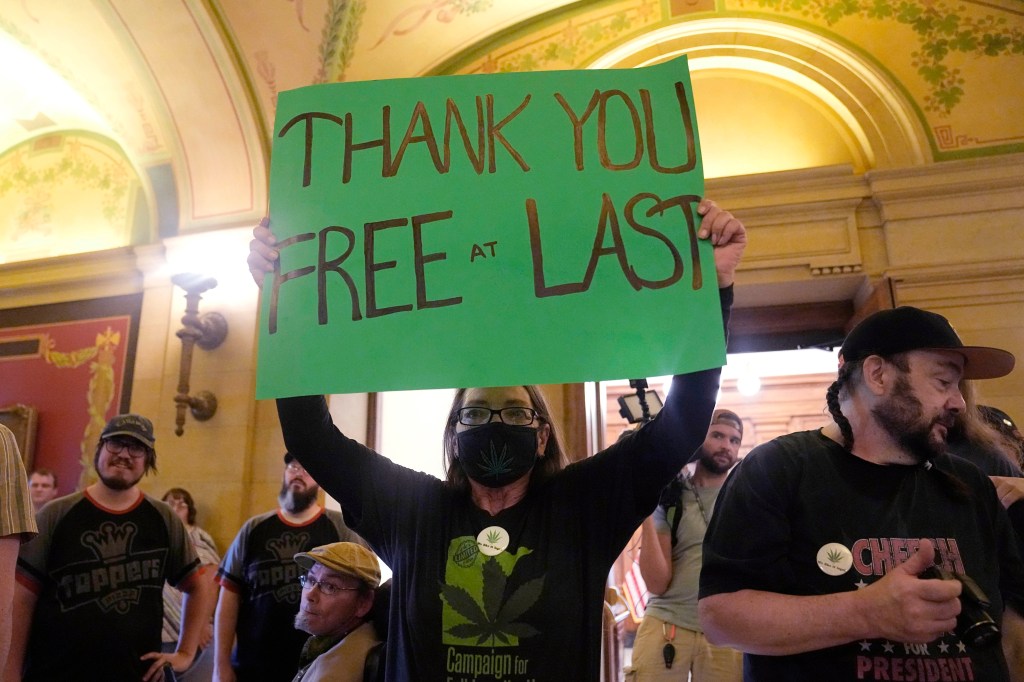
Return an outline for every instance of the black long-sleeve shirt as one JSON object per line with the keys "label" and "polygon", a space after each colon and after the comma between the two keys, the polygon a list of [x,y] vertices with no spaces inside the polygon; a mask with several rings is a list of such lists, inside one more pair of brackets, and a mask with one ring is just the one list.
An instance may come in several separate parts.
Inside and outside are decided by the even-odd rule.
{"label": "black long-sleeve shirt", "polygon": [[[385,669],[389,680],[591,681],[599,678],[602,608],[608,571],[633,532],[656,505],[660,491],[705,438],[719,388],[720,367],[676,376],[661,413],[636,433],[588,459],[570,465],[543,484],[532,487],[521,501],[493,516],[475,506],[469,497],[434,477],[402,467],[343,435],[332,422],[324,399],[318,396],[280,399],[277,404],[287,446],[320,485],[342,504],[347,521],[394,571]],[[732,288],[721,290],[723,321],[727,321],[732,301]]]}

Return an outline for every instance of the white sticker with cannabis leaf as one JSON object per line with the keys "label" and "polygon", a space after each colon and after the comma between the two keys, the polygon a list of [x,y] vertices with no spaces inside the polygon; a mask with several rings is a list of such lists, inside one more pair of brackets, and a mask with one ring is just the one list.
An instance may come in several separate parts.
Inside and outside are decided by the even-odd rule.
{"label": "white sticker with cannabis leaf", "polygon": [[490,526],[481,531],[476,538],[479,549],[484,555],[491,556],[495,556],[504,551],[508,547],[509,541],[509,535],[504,529],[498,526]]}
{"label": "white sticker with cannabis leaf", "polygon": [[820,548],[817,554],[816,560],[820,569],[827,574],[833,576],[839,576],[844,574],[849,571],[852,566],[852,552],[840,543],[828,543]]}

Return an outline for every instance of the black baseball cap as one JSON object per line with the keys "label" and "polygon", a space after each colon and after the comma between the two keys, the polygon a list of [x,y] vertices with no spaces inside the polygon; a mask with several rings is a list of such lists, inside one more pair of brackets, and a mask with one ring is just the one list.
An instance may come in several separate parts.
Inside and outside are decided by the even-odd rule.
{"label": "black baseball cap", "polygon": [[155,439],[152,422],[148,418],[135,414],[122,414],[114,417],[108,421],[100,436],[101,440],[120,435],[132,437],[153,450]]}
{"label": "black baseball cap", "polygon": [[1001,349],[978,346],[965,346],[946,318],[936,313],[909,306],[902,306],[871,314],[859,323],[847,336],[840,351],[840,358],[845,362],[854,362],[872,355],[885,357],[912,350],[953,350],[965,358],[963,379],[984,379],[1001,377],[1010,373],[1014,368],[1015,358],[1013,354]]}
{"label": "black baseball cap", "polygon": [[290,452],[285,452],[283,456],[284,464],[288,464],[296,459],[295,458]]}

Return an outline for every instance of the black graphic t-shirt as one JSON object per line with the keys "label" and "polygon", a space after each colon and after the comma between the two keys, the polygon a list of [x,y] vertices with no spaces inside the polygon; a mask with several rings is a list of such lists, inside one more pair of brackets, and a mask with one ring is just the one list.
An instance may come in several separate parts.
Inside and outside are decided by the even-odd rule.
{"label": "black graphic t-shirt", "polygon": [[[993,602],[988,612],[999,622],[1005,602],[1024,614],[1024,567],[1008,519],[988,479],[972,463],[945,455],[935,459],[932,471],[920,466],[877,465],[858,458],[816,430],[787,435],[754,449],[733,471],[720,494],[705,540],[699,597],[750,589],[797,595],[819,595],[859,589],[878,580],[917,551],[920,538],[930,538],[936,548],[936,562],[945,569],[970,576]],[[1008,679],[1000,644],[979,651],[951,632],[935,641],[923,645],[881,640],[864,640],[832,648],[788,656],[745,656],[745,680],[977,680],[987,682]],[[969,487],[970,501],[955,500],[941,472],[953,474]]]}
{"label": "black graphic t-shirt", "polygon": [[[402,467],[339,433],[321,396],[279,399],[278,408],[287,447],[345,510],[346,518],[393,571],[386,668],[388,681],[591,682],[600,678],[602,609],[609,569],[643,518],[654,510],[661,490],[705,438],[717,392],[720,373],[718,368],[675,377],[664,407],[655,420],[596,456],[572,464],[545,484],[532,487],[520,502],[493,517],[434,477]],[[731,302],[731,290],[724,290],[723,307]]]}
{"label": "black graphic t-shirt", "polygon": [[240,680],[292,680],[299,667],[299,654],[309,635],[293,626],[299,608],[301,588],[298,578],[300,571],[293,559],[294,555],[320,545],[343,541],[365,543],[346,526],[339,512],[326,509],[305,525],[294,525],[282,518],[277,510],[251,517],[239,531],[224,558],[218,573],[218,579],[222,586],[239,594],[240,600],[236,632],[236,647],[232,654],[232,664]]}
{"label": "black graphic t-shirt", "polygon": [[18,563],[18,580],[38,594],[26,656],[26,680],[140,680],[150,663],[138,660],[145,653],[160,651],[163,612],[162,589],[165,581],[177,586],[199,567],[198,560],[182,523],[167,505],[141,494],[138,502],[130,509],[117,513],[100,507],[85,493],[76,493],[50,502],[38,513],[39,535],[21,548]]}

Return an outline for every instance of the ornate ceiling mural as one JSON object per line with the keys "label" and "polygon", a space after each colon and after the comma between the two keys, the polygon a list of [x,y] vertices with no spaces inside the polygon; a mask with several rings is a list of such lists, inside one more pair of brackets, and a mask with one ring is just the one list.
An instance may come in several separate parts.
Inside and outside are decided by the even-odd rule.
{"label": "ornate ceiling mural", "polygon": [[869,24],[888,24],[896,34],[910,32],[909,39],[901,45],[909,49],[909,63],[924,83],[924,110],[947,115],[960,103],[965,94],[968,58],[983,58],[1017,55],[1024,56],[1024,32],[1019,24],[1015,26],[1007,20],[1015,13],[1020,18],[1019,3],[1015,11],[1000,13],[994,11],[991,3],[913,2],[884,2],[877,0],[823,0],[816,2],[805,0],[734,0],[740,8],[752,5],[828,27],[853,40],[878,29]]}
{"label": "ornate ceiling mural", "polygon": [[[0,77],[0,155],[8,166],[36,140],[77,131],[109,142],[134,170],[147,203],[117,229],[122,244],[251,223],[266,211],[266,182],[276,97],[283,90],[321,82],[531,70],[635,67],[688,55],[709,177],[831,165],[849,166],[856,173],[1024,151],[1024,90],[1017,81],[1024,70],[1024,5],[1017,0],[375,0],[164,0],[142,3],[132,0],[13,0],[0,5],[0,55],[10,67]],[[40,189],[12,185],[3,201],[21,202],[0,215],[0,252],[20,254],[14,243],[37,217],[78,195],[66,184],[46,200]],[[109,242],[85,236],[67,248],[108,248]],[[84,176],[65,176],[61,183],[85,182]],[[62,142],[53,153],[70,154],[71,146]],[[75,158],[51,162],[74,167]],[[138,218],[146,225],[124,227]]]}
{"label": "ornate ceiling mural", "polygon": [[[1024,150],[1024,90],[1015,85],[1016,74],[1024,72],[1024,8],[1018,3],[862,0],[722,0],[718,2],[677,0],[670,3],[644,2],[584,3],[547,17],[543,23],[528,23],[458,54],[437,69],[437,73],[479,73],[547,69],[585,68],[625,43],[640,42],[653,57],[647,63],[699,46],[699,37],[691,36],[689,45],[673,46],[670,38],[652,45],[643,35],[658,32],[670,37],[667,25],[703,21],[711,16],[737,26],[732,35],[723,35],[717,45],[722,52],[762,47],[764,32],[747,31],[742,27],[751,18],[777,24],[777,35],[790,28],[817,36],[821,40],[845,48],[854,58],[883,74],[892,86],[903,91],[928,135],[936,159]],[[821,55],[797,53],[814,49],[808,43],[794,46],[788,53],[814,65]],[[762,60],[778,60],[779,45],[762,50]]]}

